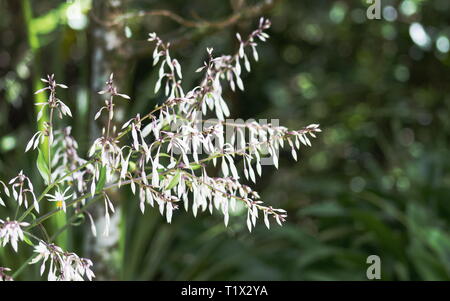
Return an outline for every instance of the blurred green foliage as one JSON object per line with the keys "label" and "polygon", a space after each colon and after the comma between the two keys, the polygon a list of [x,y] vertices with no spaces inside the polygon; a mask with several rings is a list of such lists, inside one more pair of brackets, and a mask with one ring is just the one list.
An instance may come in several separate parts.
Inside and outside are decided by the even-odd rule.
{"label": "blurred green foliage", "polygon": [[[271,39],[260,48],[260,60],[244,78],[246,93],[226,93],[234,117],[280,119],[280,123],[291,128],[299,128],[310,123],[320,123],[323,132],[314,142],[312,147],[301,151],[299,163],[294,164],[287,151],[278,169],[266,167],[256,188],[266,202],[288,210],[289,217],[285,227],[268,230],[261,225],[250,235],[245,228],[244,217],[236,215],[227,229],[219,216],[203,215],[195,219],[181,210],[175,214],[173,224],[167,225],[155,210],[141,215],[136,201],[129,191],[115,195],[114,200],[121,208],[117,221],[117,239],[96,241],[88,235],[88,224],[71,229],[67,248],[94,259],[98,279],[180,280],[366,280],[366,257],[373,254],[381,256],[383,280],[450,280],[450,215],[449,132],[450,95],[449,74],[450,1],[446,0],[382,0],[382,20],[367,20],[365,1],[284,1],[278,2],[266,15],[272,20]],[[74,1],[31,1],[34,15],[32,28],[39,35],[41,75],[51,73],[72,88],[60,96],[75,110],[73,129],[84,153],[89,143],[88,127],[89,103],[102,101],[89,95],[93,63],[92,43],[89,33],[95,20],[91,17],[92,1],[81,1],[82,7],[74,9]],[[23,155],[24,146],[36,127],[33,109],[32,75],[36,61],[27,41],[20,1],[0,1],[0,179],[9,179],[21,169],[38,179],[34,154]],[[188,36],[188,41],[177,46],[174,54],[180,59],[185,75],[185,88],[193,86],[199,77],[192,72],[202,63],[207,45],[214,47],[216,53],[230,53],[236,45],[234,32],[249,33],[257,20],[243,20],[232,26],[211,32],[198,28],[186,28],[166,18],[146,16],[126,19],[122,34],[126,47],[140,51],[128,58],[123,85],[134,100],[119,115],[124,119],[139,112],[146,112],[160,101],[152,92],[157,72],[151,66],[151,45],[145,42],[147,33],[155,31],[171,40]],[[241,1],[155,1],[128,1],[127,12],[168,9],[189,19],[220,20],[231,14],[233,5]],[[0,265],[16,269],[31,253],[25,249],[17,255],[7,248],[0,250]],[[37,271],[28,267],[19,279],[38,279]],[[246,5],[257,5],[256,1],[242,1]]]}

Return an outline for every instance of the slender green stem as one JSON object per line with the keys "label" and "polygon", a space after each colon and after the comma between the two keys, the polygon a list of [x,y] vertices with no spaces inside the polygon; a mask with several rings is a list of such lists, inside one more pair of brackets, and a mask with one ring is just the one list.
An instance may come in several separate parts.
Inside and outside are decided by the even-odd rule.
{"label": "slender green stem", "polygon": [[52,182],[52,155],[51,151],[52,147],[51,146],[53,138],[53,120],[54,108],[52,108],[50,109],[49,128],[49,136],[48,155],[48,167],[49,173],[48,178],[49,176],[48,183],[50,186]]}
{"label": "slender green stem", "polygon": [[32,254],[13,274],[12,277],[14,279],[18,277],[24,269],[28,266],[31,261],[35,256],[35,254]]}
{"label": "slender green stem", "polygon": [[17,207],[16,208],[14,220],[17,220],[17,217],[19,213],[20,207],[20,206],[17,202]]}
{"label": "slender green stem", "polygon": [[41,224],[37,226],[39,226],[39,228],[44,236],[46,241],[49,241],[50,239],[50,238],[46,230],[45,231],[45,227]]}
{"label": "slender green stem", "polygon": [[99,195],[85,205],[74,214],[71,218],[67,220],[67,223],[55,232],[49,240],[51,242],[53,241],[71,225],[71,223],[75,221],[79,214],[83,213],[94,203],[102,196]]}
{"label": "slender green stem", "polygon": [[111,117],[111,113],[113,109],[113,96],[111,95],[109,100],[109,104],[107,105],[108,117],[107,130],[106,134],[106,138],[109,139],[111,125],[111,121],[112,121],[110,117]]}

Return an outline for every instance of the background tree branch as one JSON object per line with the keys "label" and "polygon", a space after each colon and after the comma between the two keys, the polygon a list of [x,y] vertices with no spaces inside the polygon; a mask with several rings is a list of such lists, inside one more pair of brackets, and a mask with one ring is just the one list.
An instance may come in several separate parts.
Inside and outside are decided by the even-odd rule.
{"label": "background tree branch", "polygon": [[[95,9],[91,11],[90,15],[92,20],[99,26],[106,28],[123,28],[128,20],[149,17],[162,17],[169,18],[183,27],[174,32],[168,34],[172,48],[177,47],[181,47],[188,42],[214,33],[236,24],[240,21],[248,19],[253,19],[263,15],[272,9],[284,0],[264,0],[257,4],[249,6],[245,6],[245,1],[238,1],[232,1],[232,4],[234,12],[230,15],[219,21],[210,21],[202,19],[197,16],[195,20],[186,18],[166,9],[162,9],[146,11],[129,12],[107,19],[100,17]],[[131,43],[134,46],[126,48],[125,54],[128,59],[136,58],[146,56],[150,53],[151,48],[146,41],[140,41]],[[182,29],[189,29],[187,31]]]}

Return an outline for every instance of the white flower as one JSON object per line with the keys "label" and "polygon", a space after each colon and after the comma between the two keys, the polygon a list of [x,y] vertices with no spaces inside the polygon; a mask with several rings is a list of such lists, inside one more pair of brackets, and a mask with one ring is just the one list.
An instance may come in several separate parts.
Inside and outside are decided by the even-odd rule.
{"label": "white flower", "polygon": [[38,245],[34,247],[34,252],[38,253],[38,254],[30,263],[30,264],[34,264],[42,260],[42,262],[40,270],[40,275],[44,274],[45,269],[45,265],[48,259],[50,258],[51,263],[50,264],[50,269],[48,279],[53,279],[53,276],[55,273],[54,269],[56,268],[55,264],[53,263],[54,259],[51,252],[49,247],[51,247],[56,250],[57,247],[59,249],[56,251],[63,251],[59,247],[52,245],[47,246],[43,241],[40,241]]}
{"label": "white flower", "polygon": [[8,242],[9,242],[16,253],[18,248],[18,242],[24,240],[24,235],[21,227],[26,227],[30,225],[25,222],[10,221],[8,217],[6,221],[0,220],[0,243],[3,248]]}
{"label": "white flower", "polygon": [[39,206],[36,198],[34,193],[33,186],[29,178],[23,174],[23,171],[19,171],[21,172],[14,178],[10,180],[9,185],[12,185],[12,193],[14,198],[18,203],[20,207],[23,203],[26,209],[28,207],[28,196],[32,197],[35,210],[39,213]]}
{"label": "white flower", "polygon": [[55,195],[47,194],[44,196],[48,197],[48,201],[52,202],[56,202],[56,206],[59,208],[62,208],[65,213],[66,211],[66,200],[71,198],[73,195],[73,194],[66,196],[66,194],[70,189],[70,187],[67,187],[65,191],[61,193],[61,192],[58,188],[54,194]]}

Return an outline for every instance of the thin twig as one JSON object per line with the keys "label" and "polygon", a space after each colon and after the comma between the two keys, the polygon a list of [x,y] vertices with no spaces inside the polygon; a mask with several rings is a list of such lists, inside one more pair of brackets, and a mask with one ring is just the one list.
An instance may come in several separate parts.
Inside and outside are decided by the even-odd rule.
{"label": "thin twig", "polygon": [[212,21],[202,20],[196,21],[187,19],[169,10],[165,9],[146,11],[132,12],[124,14],[111,21],[100,20],[92,11],[91,16],[94,21],[103,26],[109,27],[121,25],[129,19],[140,18],[151,16],[155,16],[166,17],[179,24],[185,27],[196,28],[208,27],[214,29],[221,29],[232,25],[236,23],[241,19],[246,18],[252,18],[261,14],[266,10],[272,8],[277,2],[281,2],[281,0],[265,0],[253,6],[246,7],[236,12],[220,21]]}

